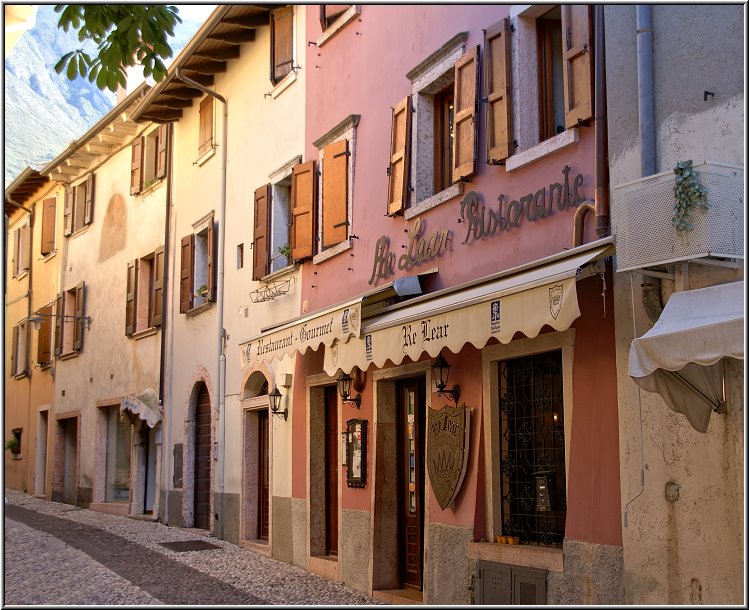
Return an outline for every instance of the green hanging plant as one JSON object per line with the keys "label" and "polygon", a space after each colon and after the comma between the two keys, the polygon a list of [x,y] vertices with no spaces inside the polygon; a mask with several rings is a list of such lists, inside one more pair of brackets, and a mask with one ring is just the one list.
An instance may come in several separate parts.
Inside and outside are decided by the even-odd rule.
{"label": "green hanging plant", "polygon": [[692,160],[677,163],[674,170],[676,176],[674,190],[675,198],[672,221],[675,228],[680,231],[690,231],[694,229],[691,219],[691,213],[694,207],[705,211],[710,208],[707,198],[707,188],[699,184],[696,174],[692,166]]}
{"label": "green hanging plant", "polygon": [[278,248],[279,254],[285,256],[287,260],[287,261],[290,265],[292,261],[291,249],[290,244],[286,244]]}

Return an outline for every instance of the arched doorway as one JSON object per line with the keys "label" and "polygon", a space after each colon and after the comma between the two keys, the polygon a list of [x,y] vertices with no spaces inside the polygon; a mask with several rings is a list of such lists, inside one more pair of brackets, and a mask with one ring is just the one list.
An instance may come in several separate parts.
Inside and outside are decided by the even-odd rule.
{"label": "arched doorway", "polygon": [[201,529],[210,529],[211,466],[211,408],[210,397],[206,384],[201,381],[196,389],[194,445],[195,449],[194,478],[194,527]]}

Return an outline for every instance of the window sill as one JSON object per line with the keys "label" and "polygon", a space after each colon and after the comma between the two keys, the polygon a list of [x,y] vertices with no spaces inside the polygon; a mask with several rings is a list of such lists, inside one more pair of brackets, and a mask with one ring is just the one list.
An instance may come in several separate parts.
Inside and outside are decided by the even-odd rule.
{"label": "window sill", "polygon": [[443,203],[463,194],[464,186],[464,182],[457,182],[446,189],[428,198],[405,210],[404,214],[404,218],[408,220],[425,212]]}
{"label": "window sill", "polygon": [[214,145],[207,150],[203,153],[199,155],[197,159],[194,161],[193,165],[201,166],[206,163],[209,159],[215,155],[216,146]]}
{"label": "window sill", "polygon": [[207,301],[194,307],[186,312],[185,313],[186,316],[193,316],[198,314],[211,308],[213,301]]}
{"label": "window sill", "polygon": [[282,93],[289,88],[291,84],[297,80],[297,71],[292,68],[291,72],[284,77],[280,82],[276,84],[270,93],[272,99],[276,99]]}
{"label": "window sill", "polygon": [[484,542],[469,542],[467,555],[469,559],[477,559],[500,563],[512,564],[519,566],[537,568],[560,573],[564,573],[563,558],[563,550],[558,548],[550,548],[525,545],[512,545]]}
{"label": "window sill", "polygon": [[275,280],[288,274],[290,274],[298,269],[298,264],[292,264],[287,266],[269,274],[261,278],[259,281],[264,282],[269,282]]}
{"label": "window sill", "polygon": [[19,380],[25,378],[30,378],[30,374],[24,371],[25,372],[22,372],[16,373],[12,375],[14,379]]}
{"label": "window sill", "polygon": [[520,168],[526,165],[576,143],[579,141],[579,128],[573,127],[526,150],[513,155],[506,160],[505,167],[506,171],[509,172]]}
{"label": "window sill", "polygon": [[20,273],[14,276],[14,279],[19,281],[25,278],[28,274],[28,268]]}
{"label": "window sill", "polygon": [[11,460],[20,460],[22,459],[22,455],[18,454],[12,454]]}
{"label": "window sill", "polygon": [[327,249],[313,257],[313,264],[319,264],[327,260],[352,248],[353,244],[352,239],[348,237],[348,239],[338,244]]}
{"label": "window sill", "polygon": [[58,357],[62,360],[67,360],[78,356],[79,351],[73,351],[63,354],[62,354]]}
{"label": "window sill", "polygon": [[160,179],[156,179],[154,183],[147,187],[144,187],[143,190],[136,194],[136,196],[144,197],[150,194],[158,189],[161,185],[164,180],[163,178],[158,178]]}
{"label": "window sill", "polygon": [[38,260],[42,262],[46,262],[55,257],[57,253],[57,249],[55,249],[50,252],[46,254],[42,254],[39,258]]}
{"label": "window sill", "polygon": [[88,229],[90,225],[91,224],[88,224],[72,232],[68,237],[73,238],[77,237],[85,233]]}
{"label": "window sill", "polygon": [[50,369],[52,367],[53,363],[52,361],[47,361],[49,362],[39,363],[37,365],[42,371]]}
{"label": "window sill", "polygon": [[348,9],[316,39],[316,43],[317,49],[321,47],[329,40],[345,27],[349,23],[361,14],[361,5],[353,5]]}
{"label": "window sill", "polygon": [[138,340],[142,339],[146,337],[154,335],[158,332],[158,327],[150,327],[143,330],[137,331],[130,336],[131,339]]}

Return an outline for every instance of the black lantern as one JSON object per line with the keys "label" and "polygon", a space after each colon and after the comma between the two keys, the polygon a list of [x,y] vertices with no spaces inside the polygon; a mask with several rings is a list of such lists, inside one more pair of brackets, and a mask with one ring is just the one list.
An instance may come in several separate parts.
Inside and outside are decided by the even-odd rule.
{"label": "black lantern", "polygon": [[456,383],[451,390],[446,390],[447,383],[451,366],[440,353],[431,366],[433,378],[438,391],[437,394],[440,396],[445,396],[456,403],[456,407],[460,394],[460,388]]}
{"label": "black lantern", "polygon": [[280,411],[280,405],[282,398],[282,396],[276,385],[269,394],[270,407],[272,414],[287,420],[288,413],[288,409],[286,408],[282,411]]}
{"label": "black lantern", "polygon": [[360,407],[361,399],[359,394],[354,398],[350,398],[351,390],[353,379],[351,376],[342,371],[340,375],[337,379],[337,387],[339,395],[344,403],[350,404],[358,409]]}

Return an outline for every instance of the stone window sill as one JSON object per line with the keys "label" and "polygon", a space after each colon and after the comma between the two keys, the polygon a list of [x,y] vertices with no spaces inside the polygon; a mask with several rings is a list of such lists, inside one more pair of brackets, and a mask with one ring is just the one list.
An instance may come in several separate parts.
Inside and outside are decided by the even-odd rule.
{"label": "stone window sill", "polygon": [[579,138],[579,128],[573,127],[526,150],[515,154],[508,158],[505,163],[505,168],[507,172],[515,170],[565,148],[578,142]]}
{"label": "stone window sill", "polygon": [[204,153],[200,154],[193,164],[196,165],[201,166],[206,163],[208,159],[209,159],[215,155],[216,147],[217,146],[213,145],[208,149]]}
{"label": "stone window sill", "polygon": [[446,189],[428,198],[405,210],[404,214],[404,218],[408,220],[429,210],[443,203],[463,194],[464,187],[462,182],[457,182]]}
{"label": "stone window sill", "polygon": [[138,331],[129,336],[131,338],[137,340],[143,339],[143,338],[154,335],[158,332],[158,327],[151,327]]}
{"label": "stone window sill", "polygon": [[524,545],[512,545],[484,542],[470,542],[468,548],[468,558],[542,569],[555,572],[564,572],[562,549]]}
{"label": "stone window sill", "polygon": [[211,308],[213,301],[207,301],[195,307],[184,313],[188,316],[193,316],[198,314]]}
{"label": "stone window sill", "polygon": [[351,238],[346,240],[321,252],[313,257],[313,264],[319,264],[337,255],[349,250],[354,246]]}
{"label": "stone window sill", "polygon": [[348,9],[316,39],[316,43],[317,49],[321,47],[347,25],[361,14],[361,5],[353,5]]}

